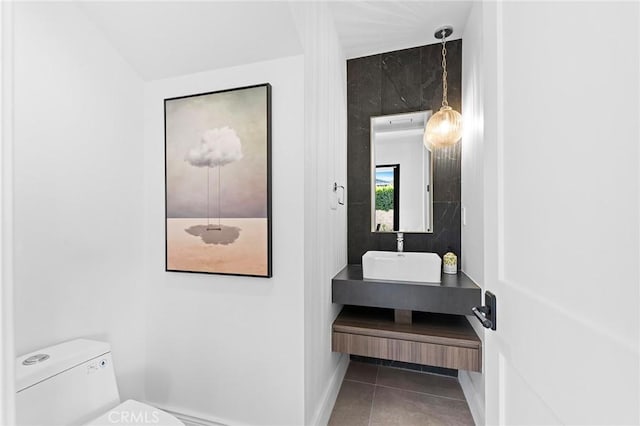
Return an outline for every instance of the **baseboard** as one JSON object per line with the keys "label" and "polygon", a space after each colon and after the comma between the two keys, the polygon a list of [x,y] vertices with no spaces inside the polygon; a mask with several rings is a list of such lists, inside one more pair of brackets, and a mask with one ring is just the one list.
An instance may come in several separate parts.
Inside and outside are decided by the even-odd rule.
{"label": "baseboard", "polygon": [[316,413],[311,423],[309,424],[316,426],[326,426],[328,423],[336,401],[338,394],[349,364],[349,356],[345,354],[342,354],[337,367],[332,375],[328,385],[323,394],[320,408]]}
{"label": "baseboard", "polygon": [[475,388],[474,386],[469,372],[464,370],[459,370],[458,379],[462,389],[476,426],[485,426],[485,418],[484,399]]}

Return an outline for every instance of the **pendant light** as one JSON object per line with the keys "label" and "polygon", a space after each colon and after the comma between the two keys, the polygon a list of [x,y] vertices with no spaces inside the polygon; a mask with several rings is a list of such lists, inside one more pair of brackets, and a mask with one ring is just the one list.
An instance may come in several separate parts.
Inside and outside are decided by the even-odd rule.
{"label": "pendant light", "polygon": [[462,118],[460,114],[449,106],[447,96],[447,83],[446,38],[454,32],[452,26],[446,26],[436,30],[434,37],[442,40],[442,65],[443,71],[442,76],[443,92],[442,105],[439,111],[435,114],[431,116],[426,125],[423,141],[427,148],[453,145],[461,139],[462,131]]}

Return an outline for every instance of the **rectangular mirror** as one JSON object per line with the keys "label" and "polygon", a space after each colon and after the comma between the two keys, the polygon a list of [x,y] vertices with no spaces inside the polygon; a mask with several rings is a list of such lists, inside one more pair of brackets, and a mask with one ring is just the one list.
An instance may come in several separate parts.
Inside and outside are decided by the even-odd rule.
{"label": "rectangular mirror", "polygon": [[409,113],[371,117],[371,214],[372,232],[396,232],[433,233],[432,200],[432,154],[423,144],[423,136],[426,123],[431,115],[431,111],[420,111]]}

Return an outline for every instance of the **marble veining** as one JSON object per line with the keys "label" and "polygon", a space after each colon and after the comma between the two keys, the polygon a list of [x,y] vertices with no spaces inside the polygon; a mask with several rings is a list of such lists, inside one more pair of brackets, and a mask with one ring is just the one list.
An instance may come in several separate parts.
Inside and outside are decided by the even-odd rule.
{"label": "marble veining", "polygon": [[[348,120],[348,173],[347,182],[349,190],[348,205],[348,263],[361,263],[361,257],[367,250],[395,250],[396,234],[371,233],[370,220],[370,117],[431,109],[435,112],[441,107],[442,93],[441,44],[429,45],[347,60]],[[441,255],[452,249],[460,258],[461,240],[461,152],[459,143],[453,147],[436,149],[434,153],[434,173],[433,192],[434,234],[405,234],[405,251],[432,251]],[[448,103],[457,110],[461,111],[462,40],[447,42],[448,82]]]}

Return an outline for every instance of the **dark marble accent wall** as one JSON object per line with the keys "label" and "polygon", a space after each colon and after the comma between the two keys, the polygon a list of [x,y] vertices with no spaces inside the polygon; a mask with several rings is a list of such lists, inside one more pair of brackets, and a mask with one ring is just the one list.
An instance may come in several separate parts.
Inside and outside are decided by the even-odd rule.
{"label": "dark marble accent wall", "polygon": [[[370,117],[375,116],[425,110],[438,111],[441,105],[442,93],[441,44],[430,45],[347,60],[348,100],[348,146],[347,150],[348,172],[348,263],[361,264],[361,256],[368,250],[396,250],[396,234],[372,233],[370,220]],[[404,234],[404,251],[422,251],[437,252],[442,256],[450,248],[458,255],[460,266],[461,234],[461,162],[460,142],[452,147],[434,150],[433,193],[434,232],[430,234]],[[447,42],[448,82],[448,103],[457,111],[461,111],[461,78],[462,40]]]}

